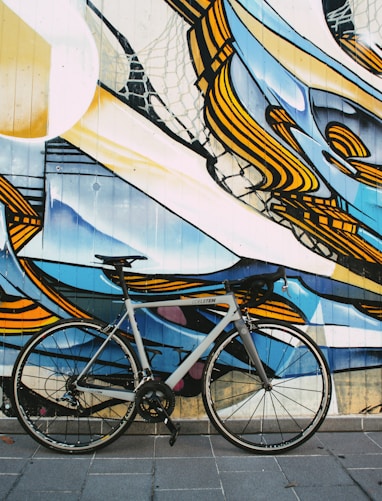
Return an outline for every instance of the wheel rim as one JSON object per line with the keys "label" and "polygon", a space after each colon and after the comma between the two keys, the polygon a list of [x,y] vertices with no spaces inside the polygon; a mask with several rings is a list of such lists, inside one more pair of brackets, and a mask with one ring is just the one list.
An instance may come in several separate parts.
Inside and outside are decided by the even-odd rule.
{"label": "wheel rim", "polygon": [[[73,381],[86,364],[89,357],[100,345],[100,325],[92,323],[79,322],[75,324],[63,324],[48,330],[34,339],[25,352],[21,353],[20,358],[15,367],[15,407],[24,428],[42,444],[53,448],[75,452],[93,449],[108,443],[121,433],[135,416],[135,403],[108,398],[96,393],[82,393],[74,388]],[[138,368],[129,350],[116,336],[102,355],[85,383],[118,389],[126,388],[133,389]]]}
{"label": "wheel rim", "polygon": [[258,323],[258,332],[253,337],[271,383],[270,388],[265,388],[254,368],[248,362],[244,348],[234,332],[222,342],[211,355],[205,371],[204,401],[208,415],[215,426],[225,437],[239,447],[264,452],[275,450],[286,450],[300,444],[309,438],[318,428],[327,413],[330,400],[330,380],[327,373],[327,366],[316,346],[303,334],[286,325],[269,323]]}

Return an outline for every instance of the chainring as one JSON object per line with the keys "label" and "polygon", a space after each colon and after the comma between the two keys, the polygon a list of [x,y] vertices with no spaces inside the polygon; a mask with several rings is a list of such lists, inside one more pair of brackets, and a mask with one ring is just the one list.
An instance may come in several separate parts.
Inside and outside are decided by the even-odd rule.
{"label": "chainring", "polygon": [[140,386],[136,393],[136,408],[140,416],[147,421],[153,423],[164,421],[163,412],[158,412],[158,404],[169,417],[175,408],[175,395],[171,388],[163,382],[159,381],[147,381]]}

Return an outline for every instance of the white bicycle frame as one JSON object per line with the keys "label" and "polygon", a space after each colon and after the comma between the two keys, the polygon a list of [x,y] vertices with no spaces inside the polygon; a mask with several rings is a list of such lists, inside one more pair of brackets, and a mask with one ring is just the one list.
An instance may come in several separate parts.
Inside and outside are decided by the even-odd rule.
{"label": "white bicycle frame", "polygon": [[129,298],[124,299],[126,311],[115,325],[108,327],[107,336],[105,340],[78,377],[75,387],[82,392],[96,393],[126,401],[135,401],[135,391],[127,390],[108,389],[96,386],[84,386],[79,383],[106,346],[114,333],[119,329],[125,319],[129,319],[144,377],[142,382],[149,380],[152,372],[141,335],[135,317],[135,310],[145,308],[151,308],[167,306],[212,306],[218,304],[225,304],[229,307],[226,313],[206,336],[203,340],[180,364],[177,369],[164,381],[172,390],[229,324],[233,322],[239,333],[250,358],[263,382],[265,388],[269,383],[265,371],[240,310],[233,292],[227,292],[227,294],[201,298],[192,298],[156,301],[140,303],[134,302]]}

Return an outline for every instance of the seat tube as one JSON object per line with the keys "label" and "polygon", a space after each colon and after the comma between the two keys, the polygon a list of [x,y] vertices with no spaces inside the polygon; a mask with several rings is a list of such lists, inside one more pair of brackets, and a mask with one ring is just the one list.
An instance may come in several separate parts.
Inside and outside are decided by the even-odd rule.
{"label": "seat tube", "polygon": [[129,292],[124,278],[123,268],[122,265],[116,265],[115,267],[119,277],[119,282],[123,292],[124,300],[126,309],[132,330],[142,368],[144,372],[151,373],[151,369],[146,352],[144,346],[141,334],[136,321],[134,308],[131,300],[129,296]]}
{"label": "seat tube", "polygon": [[132,302],[129,297],[125,299],[125,304],[133,334],[141,364],[143,370],[151,372],[151,369],[143,342],[142,337],[140,332],[136,321],[135,316],[134,308]]}
{"label": "seat tube", "polygon": [[270,389],[271,385],[269,380],[267,376],[263,365],[253,341],[248,328],[244,320],[241,318],[235,321],[235,325],[237,329],[245,347],[247,352],[259,375],[263,383],[265,389]]}

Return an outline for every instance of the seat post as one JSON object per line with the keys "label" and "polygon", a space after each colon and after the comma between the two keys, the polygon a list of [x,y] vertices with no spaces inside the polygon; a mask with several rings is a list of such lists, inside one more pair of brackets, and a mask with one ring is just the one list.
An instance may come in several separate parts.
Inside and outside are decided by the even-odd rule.
{"label": "seat post", "polygon": [[122,289],[123,293],[124,299],[128,299],[129,297],[128,289],[126,283],[124,279],[123,266],[119,264],[114,264],[115,268],[118,274],[120,285]]}

